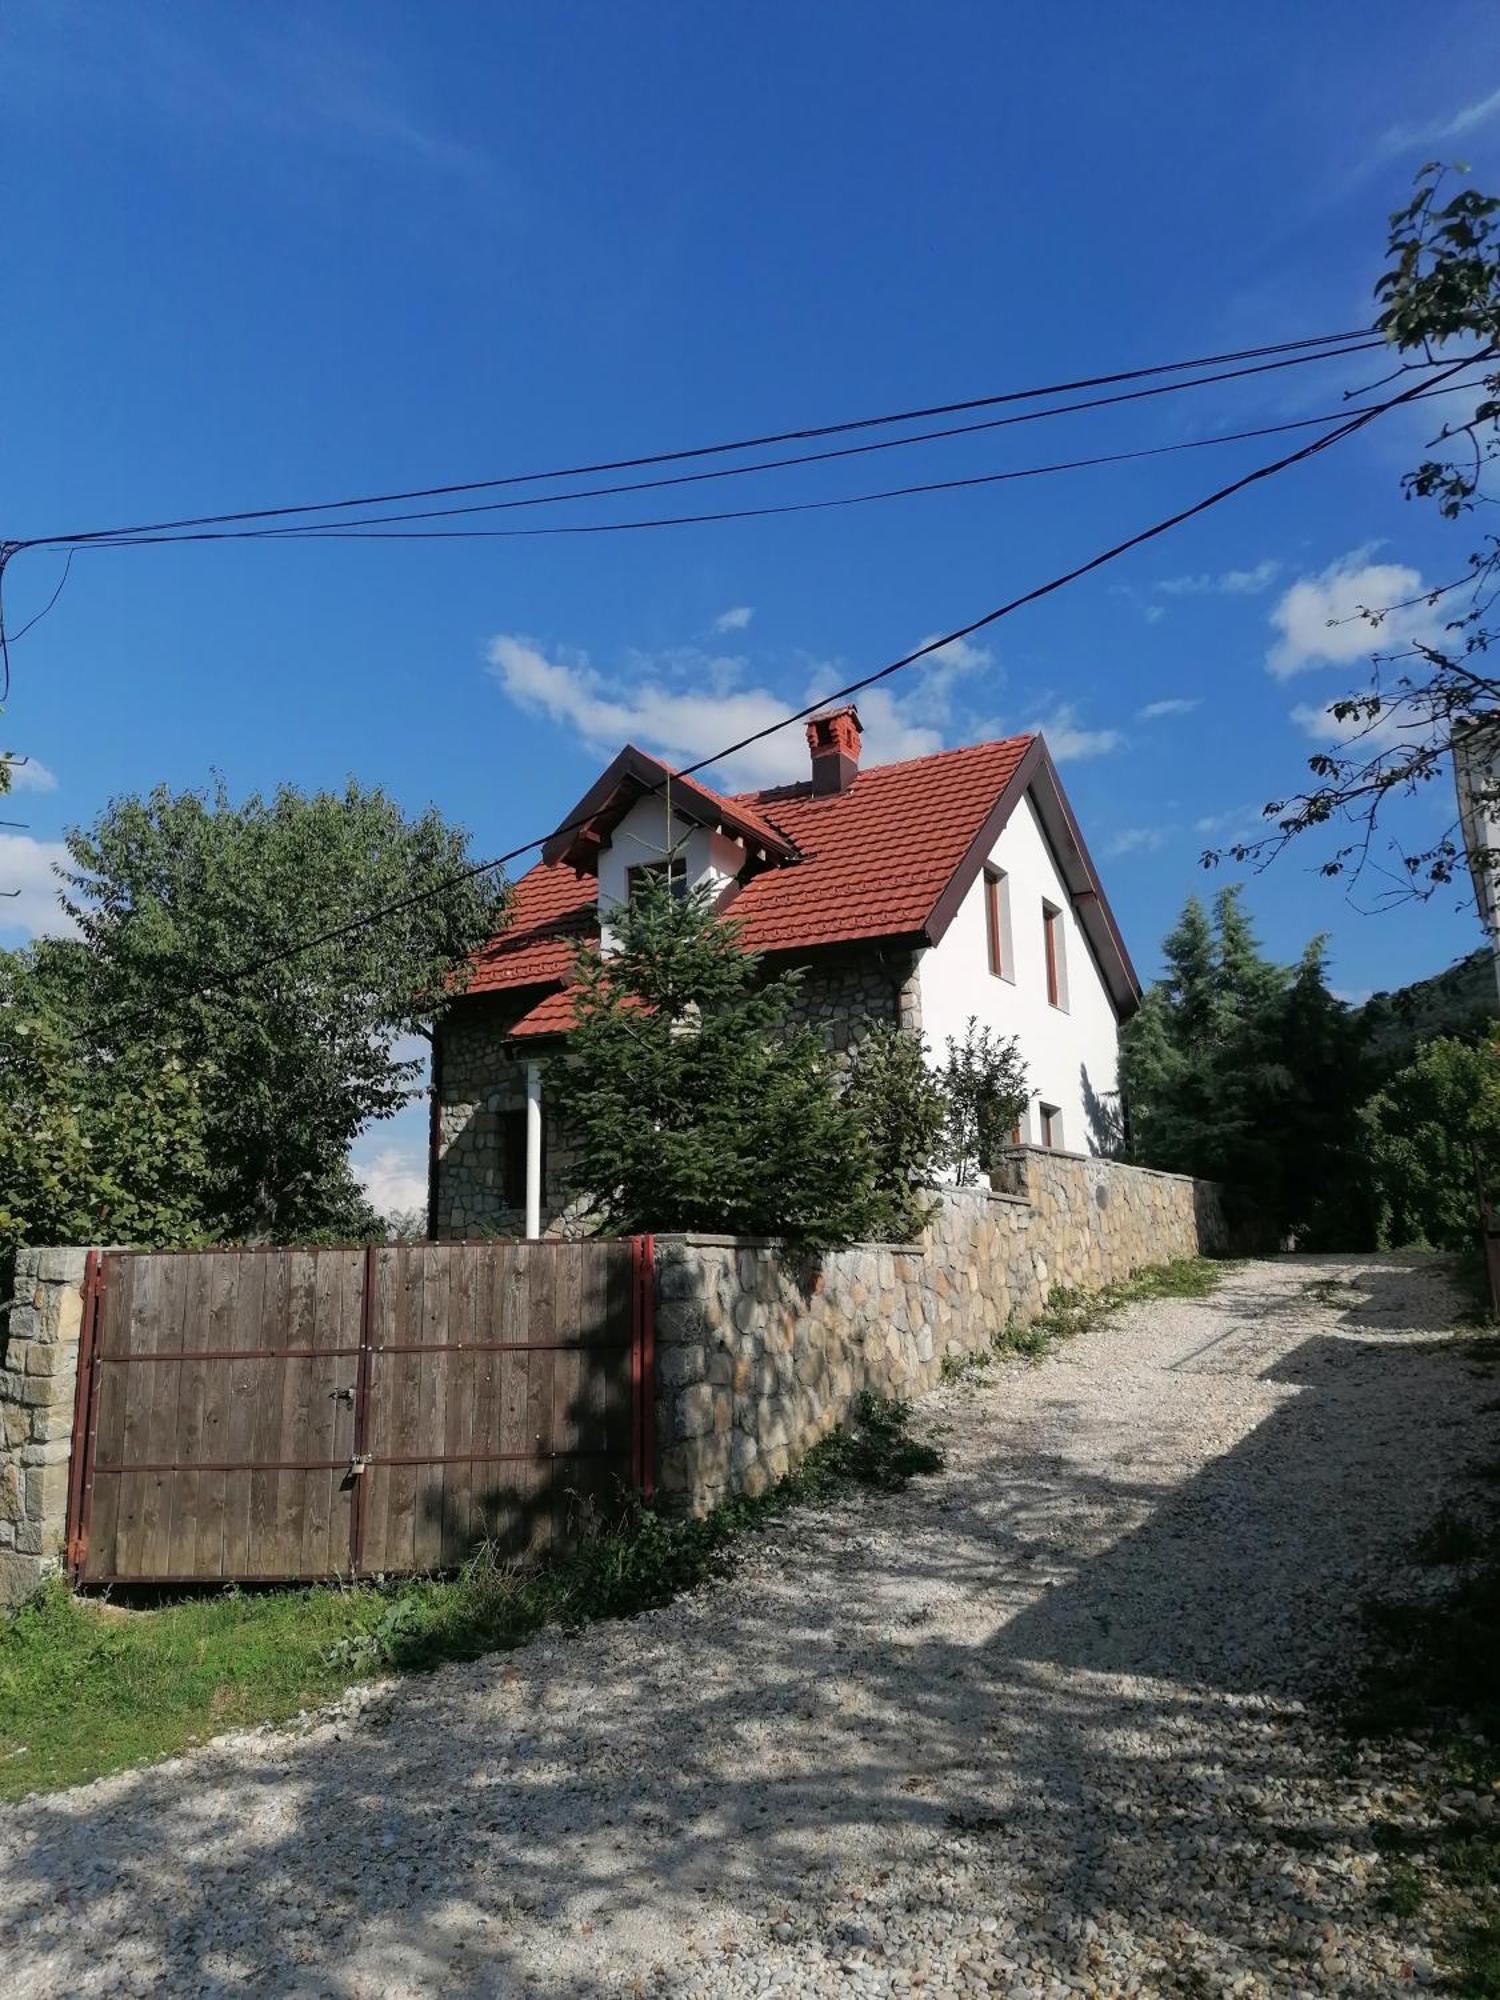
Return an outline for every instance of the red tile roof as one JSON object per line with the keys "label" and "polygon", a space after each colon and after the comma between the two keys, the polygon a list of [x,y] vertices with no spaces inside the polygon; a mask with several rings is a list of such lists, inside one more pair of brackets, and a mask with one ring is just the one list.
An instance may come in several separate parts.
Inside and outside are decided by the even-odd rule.
{"label": "red tile roof", "polygon": [[1031,743],[1032,736],[1021,736],[859,772],[849,790],[816,798],[807,784],[749,795],[757,807],[797,844],[799,861],[755,876],[733,902],[729,913],[744,924],[745,946],[760,951],[800,950],[842,941],[919,934]]}
{"label": "red tile roof", "polygon": [[[722,802],[748,827],[761,820],[776,840],[793,844],[799,858],[756,874],[728,908],[743,925],[746,947],[762,951],[800,951],[849,941],[920,934],[1035,738],[1019,736],[860,772],[848,790],[815,798],[809,783],[740,795]],[[572,1024],[571,996],[562,989],[571,972],[578,943],[597,934],[596,878],[561,863],[540,863],[517,882],[511,926],[477,956],[468,994],[548,986],[510,1033],[520,1037],[563,1032]]]}
{"label": "red tile roof", "polygon": [[538,864],[515,884],[510,926],[476,956],[468,994],[513,989],[565,979],[570,974],[578,944],[597,935],[596,882],[592,876],[578,876],[569,866]]}

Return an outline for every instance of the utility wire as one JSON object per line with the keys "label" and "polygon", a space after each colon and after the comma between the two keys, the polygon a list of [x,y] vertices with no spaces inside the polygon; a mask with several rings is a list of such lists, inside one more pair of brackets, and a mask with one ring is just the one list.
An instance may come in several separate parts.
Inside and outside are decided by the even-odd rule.
{"label": "utility wire", "polygon": [[[153,545],[160,542],[337,537],[357,527],[385,527],[406,522],[546,506],[737,477],[880,452],[1174,394],[1182,391],[1382,348],[1381,340],[1367,339],[1360,342],[1243,367],[973,423],[736,466],[501,501],[475,502],[405,514],[388,513],[274,527],[235,525],[312,509],[263,510],[255,514],[212,517],[136,529],[101,530],[70,537],[37,537],[13,544],[13,551],[44,546],[88,548]],[[484,483],[491,488],[573,476],[559,473],[522,475]],[[869,419],[847,426],[829,426],[822,432],[789,435],[825,435],[832,431],[866,427],[881,420]],[[988,400],[1002,402],[1051,392],[1021,391]],[[330,509],[378,504],[373,502],[326,503]],[[702,451],[727,451],[749,447],[704,447]],[[626,466],[663,460],[622,461]],[[666,454],[668,460],[695,454]],[[468,487],[433,492],[476,490]]]}
{"label": "utility wire", "polygon": [[[1049,596],[1252,487],[1310,459],[1361,430],[1390,410],[1410,403],[1424,393],[1424,385],[1415,385],[1401,394],[1362,409],[1332,429],[1279,458],[1263,464],[1196,501],[996,607],[835,690],[644,788],[643,796],[653,796],[671,782],[687,778],[818,712],[831,702],[846,699],[888,679],[922,660]],[[541,847],[559,833],[575,830],[586,822],[581,818],[559,825],[492,858],[466,867],[441,881],[247,961],[223,975],[180,996],[184,1002],[230,990],[245,979],[446,894]],[[1440,381],[1468,366],[1470,357],[1449,367]]]}
{"label": "utility wire", "polygon": [[676,463],[916,421],[1166,374],[1279,355],[1338,348],[1353,341],[1361,344],[1350,352],[1385,344],[1368,327],[1114,372],[889,413],[662,452],[420,488],[97,529],[48,534],[5,543],[0,553],[14,553],[23,548],[84,544],[120,536],[152,535],[180,529],[217,526],[437,498]]}
{"label": "utility wire", "polygon": [[[730,522],[838,509],[933,493],[962,490],[1123,463],[1338,423],[1348,417],[1348,410],[1163,445],[821,499],[621,521],[571,523],[505,528],[408,529],[328,525],[315,529],[284,529],[241,532],[232,539],[271,538],[290,541],[447,540],[577,537]],[[95,548],[157,545],[152,537],[143,541],[93,544]],[[1448,384],[1424,393],[1438,395],[1456,393],[1471,384]],[[218,538],[210,531],[207,535],[160,538],[171,542]]]}

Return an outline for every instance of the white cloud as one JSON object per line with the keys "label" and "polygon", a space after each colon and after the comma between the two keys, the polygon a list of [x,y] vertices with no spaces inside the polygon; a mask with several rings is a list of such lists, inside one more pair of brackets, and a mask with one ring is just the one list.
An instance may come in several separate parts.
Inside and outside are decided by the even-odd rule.
{"label": "white cloud", "polygon": [[1144,617],[1148,623],[1153,624],[1161,621],[1166,615],[1165,607],[1158,605],[1151,604],[1144,607]]}
{"label": "white cloud", "polygon": [[1137,711],[1137,720],[1148,721],[1187,714],[1197,709],[1201,704],[1200,698],[1165,698],[1148,703]]}
{"label": "white cloud", "polygon": [[58,902],[57,868],[73,866],[64,843],[38,841],[26,835],[0,832],[0,932],[18,931],[27,937],[70,934],[74,927]]}
{"label": "white cloud", "polygon": [[30,756],[24,762],[14,761],[9,766],[12,789],[16,791],[50,792],[56,789],[57,781],[55,774],[36,757]]}
{"label": "white cloud", "polygon": [[[1265,658],[1269,672],[1281,679],[1324,664],[1347,664],[1379,651],[1399,650],[1416,639],[1434,639],[1442,624],[1439,610],[1420,602],[1399,610],[1388,609],[1422,594],[1421,572],[1403,564],[1370,562],[1368,547],[1339,558],[1316,576],[1300,578],[1284,593],[1272,611],[1270,621],[1280,636]],[[1388,613],[1375,625],[1360,614],[1363,609]]]}
{"label": "white cloud", "polygon": [[426,1165],[422,1155],[387,1146],[366,1160],[350,1160],[355,1175],[377,1213],[388,1218],[426,1209],[428,1191]]}
{"label": "white cloud", "polygon": [[1281,566],[1275,559],[1267,559],[1250,569],[1232,569],[1219,573],[1203,573],[1160,580],[1155,587],[1161,592],[1175,596],[1200,595],[1256,595],[1269,588],[1279,573]]}
{"label": "white cloud", "polygon": [[[591,666],[585,655],[552,648],[550,656],[532,638],[500,633],[487,648],[491,671],[516,705],[575,731],[592,753],[608,758],[629,740],[679,766],[695,764],[731,742],[782,721],[797,701],[766,688],[737,685],[738,663],[701,658],[696,690],[667,684],[646,660],[639,663],[643,677],[624,687],[611,684]],[[928,754],[943,747],[942,733],[919,716],[919,705],[928,689],[918,677],[912,696],[905,699],[877,686],[858,696],[867,766]],[[754,788],[788,782],[807,776],[806,738],[801,724],[790,724],[716,765],[721,782]],[[806,700],[843,677],[838,669],[825,668],[807,690]],[[674,669],[681,669],[683,654],[673,654]]]}
{"label": "white cloud", "polygon": [[1043,733],[1054,758],[1059,762],[1086,759],[1111,753],[1122,746],[1124,739],[1122,732],[1112,728],[1088,729],[1077,724],[1075,704],[1064,703],[1030,725]]}
{"label": "white cloud", "polygon": [[720,634],[743,632],[750,626],[754,613],[754,607],[745,605],[728,608],[713,620],[713,630]]}
{"label": "white cloud", "polygon": [[1110,857],[1121,857],[1136,853],[1156,852],[1167,842],[1170,829],[1157,825],[1123,828],[1111,836],[1106,845],[1106,854]]}
{"label": "white cloud", "polygon": [[1390,128],[1381,138],[1379,151],[1388,156],[1419,147],[1428,147],[1465,136],[1500,114],[1500,87],[1485,96],[1459,108],[1456,112],[1425,124],[1401,125]]}

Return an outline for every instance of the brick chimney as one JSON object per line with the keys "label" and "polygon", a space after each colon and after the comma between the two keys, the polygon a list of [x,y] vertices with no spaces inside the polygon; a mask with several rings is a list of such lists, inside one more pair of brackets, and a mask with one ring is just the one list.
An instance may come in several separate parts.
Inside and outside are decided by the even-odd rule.
{"label": "brick chimney", "polygon": [[813,717],[807,724],[807,738],[811,756],[813,795],[820,796],[842,793],[851,787],[857,774],[862,741],[862,729],[856,707],[851,704]]}

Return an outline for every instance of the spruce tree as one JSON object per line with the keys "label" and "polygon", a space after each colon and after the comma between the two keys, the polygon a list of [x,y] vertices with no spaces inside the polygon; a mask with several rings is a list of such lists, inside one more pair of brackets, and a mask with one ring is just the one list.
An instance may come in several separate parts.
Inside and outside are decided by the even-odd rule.
{"label": "spruce tree", "polygon": [[784,1237],[814,1249],[856,1240],[871,1227],[873,1166],[867,1135],[839,1086],[838,1071],[811,1030],[794,1022],[797,975],[765,976],[761,960],[741,947],[739,925],[716,917],[704,893],[676,897],[664,882],[650,879],[612,919],[616,947],[607,958],[580,953],[576,1019],[565,1054],[549,1073],[548,1092],[577,1153],[569,1190],[601,1232],[704,1231]]}

